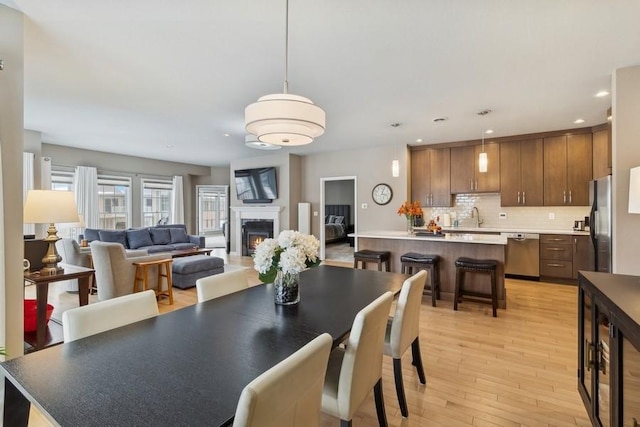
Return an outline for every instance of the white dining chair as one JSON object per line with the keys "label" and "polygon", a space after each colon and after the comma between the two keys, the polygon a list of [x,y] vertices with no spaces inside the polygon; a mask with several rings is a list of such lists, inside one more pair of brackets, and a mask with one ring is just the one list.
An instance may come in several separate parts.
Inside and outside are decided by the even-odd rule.
{"label": "white dining chair", "polygon": [[394,316],[388,321],[385,335],[384,354],[393,358],[394,376],[398,400],[402,416],[408,418],[408,411],[403,382],[401,359],[405,351],[411,346],[412,350],[413,364],[416,368],[421,383],[425,385],[426,381],[419,346],[419,321],[422,297],[428,275],[426,270],[422,270],[404,281],[397,303]]}
{"label": "white dining chair", "polygon": [[248,279],[245,269],[237,269],[201,278],[196,281],[196,289],[198,302],[202,302],[223,296],[244,289],[248,288]]}
{"label": "white dining chair", "polygon": [[348,339],[345,348],[337,347],[331,352],[323,390],[322,403],[322,411],[341,420],[341,426],[351,426],[353,416],[373,387],[379,426],[387,426],[382,387],[382,363],[384,339],[387,321],[393,298],[392,292],[387,292],[357,313]]}
{"label": "white dining chair", "polygon": [[63,337],[65,343],[146,319],[159,315],[155,291],[148,290],[146,291],[127,295],[71,309],[62,313]]}
{"label": "white dining chair", "polygon": [[295,427],[299,426],[312,427],[319,425],[322,390],[329,356],[333,340],[329,334],[325,333],[316,338],[296,352],[262,374],[248,384],[243,390],[239,399],[233,423],[233,427]]}

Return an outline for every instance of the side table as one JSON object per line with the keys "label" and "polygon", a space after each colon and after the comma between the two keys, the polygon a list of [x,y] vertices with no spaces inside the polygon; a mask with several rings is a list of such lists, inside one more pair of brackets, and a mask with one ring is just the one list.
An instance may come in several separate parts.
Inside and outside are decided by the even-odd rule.
{"label": "side table", "polygon": [[[158,270],[156,296],[166,295],[169,299],[169,304],[173,305],[173,299],[171,269],[172,259],[165,259],[150,261],[134,262],[132,263],[136,268],[133,287],[133,292],[144,291],[148,289],[148,268],[155,265],[158,266]],[[163,277],[166,281],[167,289],[166,291],[161,291],[162,279]],[[138,289],[138,283],[141,282],[141,289]]]}
{"label": "side table", "polygon": [[46,341],[47,334],[46,311],[47,304],[49,283],[74,279],[78,279],[79,289],[78,295],[80,306],[87,305],[88,301],[91,278],[94,273],[93,269],[83,267],[64,264],[58,264],[64,269],[53,275],[41,275],[39,271],[24,273],[24,280],[36,286],[37,314],[35,340],[28,336],[34,334],[25,334],[25,341],[32,345],[35,350],[39,350],[48,345],[54,345],[63,341],[61,340],[54,340],[48,343]]}

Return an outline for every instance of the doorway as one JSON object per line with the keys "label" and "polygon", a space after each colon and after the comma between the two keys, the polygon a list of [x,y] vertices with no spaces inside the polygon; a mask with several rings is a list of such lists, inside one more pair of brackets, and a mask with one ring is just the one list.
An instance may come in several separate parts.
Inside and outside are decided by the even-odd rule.
{"label": "doorway", "polygon": [[229,240],[228,225],[228,215],[229,211],[228,196],[229,186],[225,185],[196,185],[197,197],[197,234],[205,236],[206,243],[206,247],[210,248],[221,247],[226,247]]}
{"label": "doorway", "polygon": [[[357,248],[357,237],[354,237],[357,232],[357,176],[342,176],[321,178],[320,229],[320,257],[324,260],[347,262],[353,263],[353,253]],[[344,234],[332,224],[326,222],[336,220],[336,216],[345,218],[343,220],[337,217],[337,221],[343,221],[344,227]],[[337,211],[339,215],[331,215]]]}

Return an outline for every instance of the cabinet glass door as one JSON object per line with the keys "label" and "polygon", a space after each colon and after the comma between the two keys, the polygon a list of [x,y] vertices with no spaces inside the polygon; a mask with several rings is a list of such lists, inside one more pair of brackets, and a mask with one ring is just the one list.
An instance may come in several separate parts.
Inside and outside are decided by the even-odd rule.
{"label": "cabinet glass door", "polygon": [[623,337],[621,344],[622,364],[620,368],[620,373],[622,384],[622,414],[623,426],[634,427],[640,425],[640,350],[636,349],[626,337]]}
{"label": "cabinet glass door", "polygon": [[592,322],[592,300],[591,295],[587,294],[581,288],[580,292],[582,313],[581,322],[582,327],[580,332],[581,346],[580,350],[581,354],[580,385],[583,394],[588,400],[585,404],[591,406],[592,394],[591,396],[592,386],[592,372],[595,367],[594,360],[594,352]]}
{"label": "cabinet glass door", "polygon": [[596,377],[597,396],[596,415],[602,426],[610,426],[610,404],[611,400],[610,373],[610,347],[611,341],[609,335],[610,324],[608,316],[599,310],[597,310],[597,330],[596,361],[597,371],[595,371]]}

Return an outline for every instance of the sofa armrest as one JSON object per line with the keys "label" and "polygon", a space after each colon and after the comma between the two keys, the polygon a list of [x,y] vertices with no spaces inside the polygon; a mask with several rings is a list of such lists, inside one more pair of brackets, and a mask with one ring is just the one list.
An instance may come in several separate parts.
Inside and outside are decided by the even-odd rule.
{"label": "sofa armrest", "polygon": [[192,243],[199,246],[199,248],[205,248],[206,243],[205,242],[205,236],[188,235],[190,242],[191,243]]}

